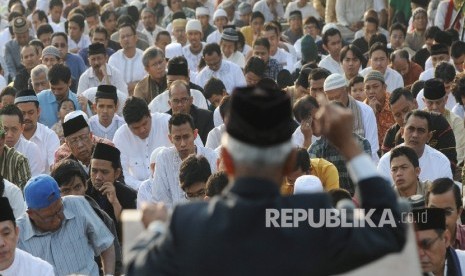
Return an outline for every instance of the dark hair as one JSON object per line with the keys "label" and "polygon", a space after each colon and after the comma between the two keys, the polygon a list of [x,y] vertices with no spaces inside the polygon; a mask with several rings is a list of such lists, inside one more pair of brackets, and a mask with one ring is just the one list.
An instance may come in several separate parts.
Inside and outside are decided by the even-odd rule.
{"label": "dark hair", "polygon": [[309,16],[309,17],[305,19],[304,24],[305,25],[313,24],[315,25],[317,29],[321,30],[321,26],[319,21],[313,16]]}
{"label": "dark hair", "polygon": [[76,110],[76,106],[74,102],[69,98],[66,98],[58,102],[58,111],[60,110],[63,104],[63,103],[67,102],[71,102],[74,108],[74,110]]}
{"label": "dark hair", "polygon": [[439,27],[435,26],[430,26],[432,27],[428,27],[425,31],[425,39],[434,39],[436,35],[437,32],[441,31]]}
{"label": "dark hair", "polygon": [[414,100],[414,98],[412,94],[408,89],[401,87],[396,89],[391,93],[389,100],[389,103],[391,106],[397,102],[400,98],[400,97],[404,96],[408,101],[413,102]]}
{"label": "dark hair", "polygon": [[405,146],[400,146],[393,148],[391,151],[390,159],[390,163],[392,163],[392,160],[397,157],[404,156],[405,156],[414,167],[415,168],[419,167],[419,159],[417,154],[412,148]]}
{"label": "dark hair", "polygon": [[194,131],[195,128],[194,121],[191,115],[190,114],[176,113],[178,114],[173,114],[169,120],[168,125],[169,123],[169,130],[171,134],[172,125],[173,126],[178,126],[188,123]]}
{"label": "dark hair", "polygon": [[430,195],[438,195],[446,193],[450,191],[453,191],[456,206],[459,211],[462,206],[463,206],[460,189],[458,185],[456,185],[454,181],[452,179],[448,178],[438,178],[432,182],[428,189],[426,197],[426,204],[428,204]]}
{"label": "dark hair", "polygon": [[465,42],[458,40],[452,43],[450,51],[452,57],[454,58],[458,58],[465,54]]}
{"label": "dark hair", "polygon": [[363,21],[370,23],[377,25],[376,26],[377,29],[379,26],[379,19],[376,17],[370,16],[368,17]]}
{"label": "dark hair", "polygon": [[384,34],[376,33],[371,36],[371,37],[368,44],[368,48],[371,48],[374,44],[379,43],[383,43],[381,44],[387,45],[387,39],[385,35]]}
{"label": "dark hair", "polygon": [[5,88],[4,87],[0,93],[0,102],[4,96],[11,96],[16,97],[16,93],[19,91],[13,87],[7,86]]}
{"label": "dark hair", "polygon": [[259,11],[256,11],[252,12],[252,13],[250,21],[251,23],[254,19],[259,18],[260,18],[264,21],[262,22],[265,22],[265,18],[263,14],[264,13],[262,13]]}
{"label": "dark hair", "polygon": [[117,17],[116,14],[113,10],[106,10],[101,14],[100,19],[101,23],[103,23],[109,19],[111,15],[114,15],[116,20]]}
{"label": "dark hair", "polygon": [[37,39],[34,39],[30,41],[29,41],[28,45],[24,46],[23,45],[23,49],[25,47],[33,47],[37,55],[39,55],[39,50],[38,48],[40,47],[42,51],[44,49],[44,45],[40,40],[36,38]]}
{"label": "dark hair", "polygon": [[310,156],[307,150],[307,149],[300,147],[296,149],[296,158],[294,171],[300,169],[301,171],[309,173],[310,171],[311,162],[310,161]]}
{"label": "dark hair", "polygon": [[100,6],[97,4],[93,2],[89,2],[91,3],[85,7],[83,9],[86,15],[85,17],[92,17],[99,16],[100,12]]}
{"label": "dark hair", "polygon": [[49,4],[49,8],[50,10],[54,8],[56,6],[60,7],[64,7],[64,5],[62,1],[60,0],[50,0]]}
{"label": "dark hair", "polygon": [[353,44],[350,44],[343,47],[340,52],[340,62],[342,63],[348,52],[351,51],[355,57],[357,57],[362,64],[365,62],[365,57],[364,57],[362,52],[361,51],[357,46]]}
{"label": "dark hair", "polygon": [[300,123],[304,120],[308,119],[311,115],[312,110],[314,109],[318,109],[319,105],[317,101],[313,96],[309,95],[306,95],[302,97],[294,104],[293,109],[293,114],[296,120]]}
{"label": "dark hair", "polygon": [[24,122],[24,117],[22,112],[16,105],[12,104],[10,105],[4,106],[4,107],[0,109],[0,115],[17,116],[18,116],[19,122],[22,125]]}
{"label": "dark hair", "polygon": [[429,112],[422,110],[417,110],[419,109],[411,111],[406,115],[405,119],[406,123],[411,116],[417,117],[423,119],[427,121],[428,132],[432,131],[433,128],[432,123],[431,115]]}
{"label": "dark hair", "polygon": [[279,35],[279,29],[277,25],[272,23],[273,22],[269,22],[265,24],[263,30],[266,31],[271,31],[275,32],[276,35]]}
{"label": "dark hair", "polygon": [[336,28],[331,28],[327,30],[326,31],[323,35],[322,40],[322,41],[324,45],[328,45],[327,44],[330,36],[340,35],[339,36],[342,40],[342,37],[340,31]]}
{"label": "dark hair", "polygon": [[309,75],[309,80],[311,80],[316,81],[321,79],[325,79],[331,75],[331,72],[328,70],[324,68],[315,68],[317,69],[313,69]]}
{"label": "dark hair", "polygon": [[390,54],[390,59],[393,64],[394,62],[397,57],[406,60],[408,62],[410,61],[409,54],[407,50],[403,49],[399,49]]}
{"label": "dark hair", "polygon": [[228,176],[227,176],[226,172],[222,171],[218,171],[218,172],[211,174],[206,183],[206,196],[211,197],[215,196],[216,195],[220,195],[221,193],[228,184],[229,182]]}
{"label": "dark hair", "polygon": [[156,36],[156,40],[157,42],[160,38],[160,36],[164,35],[170,37],[171,39],[171,36],[168,31],[160,31]]}
{"label": "dark hair", "polygon": [[70,159],[65,159],[54,165],[49,175],[54,178],[57,183],[59,187],[65,186],[71,183],[75,176],[76,177],[80,178],[84,185],[86,182],[86,178],[84,173],[83,173],[81,165],[77,161]]}
{"label": "dark hair", "polygon": [[57,84],[61,81],[67,84],[68,84],[71,78],[71,74],[70,70],[66,65],[60,64],[55,64],[50,68],[47,76],[49,81],[52,85],[56,85]]}
{"label": "dark hair", "polygon": [[364,83],[364,78],[362,76],[358,75],[354,77],[349,81],[349,85],[348,87],[350,88],[354,86],[355,84],[360,83]]}
{"label": "dark hair", "polygon": [[220,56],[222,55],[220,46],[216,43],[210,43],[206,45],[205,45],[203,50],[202,52],[202,56],[204,57],[208,55],[209,56],[215,53],[216,53]]}
{"label": "dark hair", "polygon": [[407,35],[406,27],[402,24],[397,22],[397,23],[392,24],[389,30],[390,34],[392,34],[392,32],[396,30],[400,30],[403,34],[405,39],[406,33]]}
{"label": "dark hair", "polygon": [[[465,97],[465,77],[463,77],[456,80],[456,84],[454,88],[453,94],[456,100],[459,104],[463,106],[464,104],[462,101],[462,96]],[[1,97],[1,93],[0,96]],[[1,98],[0,99],[1,101]]]}
{"label": "dark hair", "polygon": [[82,32],[83,29],[84,31],[85,23],[85,17],[83,15],[75,13],[71,17],[68,21],[68,23],[69,25],[69,22],[73,22],[77,24]]}
{"label": "dark hair", "polygon": [[[170,59],[169,60],[167,66],[168,70],[167,71],[167,75],[169,75],[173,74],[172,70],[170,70],[170,66],[171,68],[173,64],[179,65],[183,65],[185,66],[184,68],[188,68],[188,63],[185,57],[183,56],[177,56]],[[187,77],[189,77],[189,74],[188,69],[186,69],[186,72],[183,71],[185,70],[179,70],[176,72],[174,72],[174,75],[181,75]]]}
{"label": "dark hair", "polygon": [[344,199],[347,199],[352,200],[352,198],[350,194],[347,190],[340,188],[336,188],[338,189],[335,189],[328,191],[329,196],[330,195],[332,202],[333,207],[337,207],[338,202]]}
{"label": "dark hair", "polygon": [[246,74],[249,72],[251,72],[255,74],[260,77],[263,77],[266,69],[266,65],[264,61],[258,57],[254,56],[253,56],[248,59],[246,64],[244,68],[244,74]]}
{"label": "dark hair", "polygon": [[51,33],[53,34],[53,29],[50,24],[42,24],[37,28],[36,35],[39,38],[41,35]]}
{"label": "dark hair", "polygon": [[259,37],[254,41],[253,46],[253,47],[258,46],[263,46],[269,51],[270,51],[270,47],[271,47],[268,39],[263,37]]}
{"label": "dark hair", "polygon": [[48,18],[45,12],[41,10],[33,10],[35,11],[31,14],[33,15],[37,15],[39,20],[41,21],[45,20],[48,24]]}
{"label": "dark hair", "polygon": [[220,102],[219,106],[219,110],[220,114],[223,119],[223,121],[225,117],[229,108],[230,108],[230,98],[232,98],[228,95],[225,95]]}
{"label": "dark hair", "polygon": [[446,83],[452,82],[455,78],[456,74],[456,71],[455,66],[445,61],[439,63],[436,67],[434,71],[434,77],[440,79]]}
{"label": "dark hair", "polygon": [[55,32],[57,33],[53,33],[51,37],[52,41],[54,39],[52,38],[58,37],[60,36],[64,38],[66,42],[65,42],[68,46],[68,42],[67,40],[68,38],[66,33],[62,32]]}
{"label": "dark hair", "polygon": [[369,53],[370,59],[373,53],[374,52],[380,50],[384,52],[389,59],[389,57],[388,50],[385,44],[384,44],[380,42],[375,42],[370,48]]}
{"label": "dark hair", "polygon": [[100,26],[96,26],[96,27],[91,29],[88,36],[93,37],[95,33],[102,33],[104,34],[106,39],[109,39],[109,35],[107,30],[104,27]]}
{"label": "dark hair", "polygon": [[207,82],[204,87],[204,95],[206,99],[208,99],[212,97],[214,95],[223,95],[223,92],[226,91],[225,85],[224,84],[221,80],[214,77],[211,77]]}
{"label": "dark hair", "polygon": [[425,83],[425,81],[423,80],[416,80],[411,86],[410,91],[415,99],[416,97],[421,90],[424,89]]}
{"label": "dark hair", "polygon": [[145,117],[150,117],[151,116],[150,111],[146,102],[144,99],[138,97],[130,96],[126,101],[123,108],[123,115],[124,119],[128,126],[131,124],[136,123],[140,121]]}
{"label": "dark hair", "polygon": [[136,29],[134,25],[132,24],[126,23],[122,23],[124,24],[118,25],[118,30],[120,30],[125,27],[129,27],[131,30],[134,36],[135,34],[136,36],[137,31],[136,33]]}
{"label": "dark hair", "polygon": [[200,182],[206,182],[211,175],[211,170],[210,165],[207,159],[203,156],[197,156],[194,154],[190,154],[186,159],[182,161],[180,169],[179,177],[181,189],[184,190],[186,189],[195,183]]}

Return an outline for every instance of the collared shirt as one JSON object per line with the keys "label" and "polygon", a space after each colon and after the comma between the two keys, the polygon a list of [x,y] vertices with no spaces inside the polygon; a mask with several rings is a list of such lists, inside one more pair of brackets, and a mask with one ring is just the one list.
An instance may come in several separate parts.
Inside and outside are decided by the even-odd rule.
{"label": "collared shirt", "polygon": [[[353,183],[350,178],[349,173],[346,166],[346,161],[345,159],[334,146],[332,146],[326,138],[322,137],[311,145],[308,151],[311,159],[316,158],[323,158],[331,163],[336,167],[339,174],[339,186],[344,189],[348,191],[353,195],[355,192],[355,188]],[[368,140],[354,133],[353,134],[363,151],[371,156],[372,154],[370,144]]]}
{"label": "collared shirt", "polygon": [[[168,112],[171,108],[168,103],[169,99],[169,91],[167,90],[157,96],[150,102],[148,106],[152,114],[153,113],[158,112],[163,113]],[[203,93],[195,89],[191,89],[190,91],[193,98],[193,105],[194,105],[200,108],[208,110],[207,101],[204,96]]]}
{"label": "collared shirt", "polygon": [[[79,96],[83,92],[89,88],[98,86],[103,84],[107,84],[106,76],[100,81],[96,75],[95,76],[94,68],[90,67],[80,76],[77,92]],[[106,70],[108,77],[109,84],[113,85],[119,90],[126,94],[128,94],[127,84],[125,83],[121,74],[119,70],[110,65],[106,64]]]}
{"label": "collared shirt", "polygon": [[[417,181],[417,185],[415,195],[421,195],[425,197],[426,197],[429,183],[432,183],[428,181],[421,182],[423,181]],[[397,188],[397,187],[394,183],[392,186],[398,196],[402,196]]]}
{"label": "collared shirt", "polygon": [[172,145],[168,137],[169,133],[168,122],[171,116],[167,114],[159,113],[151,113],[151,130],[149,136],[143,140],[132,133],[127,124],[120,127],[116,132],[113,139],[114,144],[121,152],[121,162],[123,169],[126,184],[137,191],[142,181],[150,178],[150,155],[155,148],[162,146],[168,147]]}
{"label": "collared shirt", "polygon": [[67,53],[65,59],[65,65],[69,68],[71,72],[72,78],[76,83],[78,82],[82,73],[86,71],[88,69],[87,68],[84,62],[80,56],[76,54],[71,53]]}
{"label": "collared shirt", "polygon": [[41,152],[40,156],[45,166],[45,170],[44,173],[50,173],[50,166],[54,164],[54,157],[55,151],[60,147],[60,141],[56,133],[52,130],[41,123],[37,123],[37,127],[35,132],[29,140],[30,141],[36,144]]}
{"label": "collared shirt", "polygon": [[29,253],[18,248],[16,248],[15,251],[14,261],[9,267],[4,270],[0,270],[0,275],[7,276],[35,275],[48,276],[55,276],[54,269],[52,265],[45,261],[37,257],[35,257]]}
{"label": "collared shirt", "polygon": [[2,196],[6,197],[9,201],[14,214],[15,218],[19,218],[21,216],[25,213],[27,208],[26,205],[21,189],[16,185],[5,179],[3,179],[5,187],[4,193]]}
{"label": "collared shirt", "polygon": [[84,197],[80,196],[66,196],[62,198],[64,219],[60,228],[54,232],[40,232],[32,223],[27,214],[18,219],[17,223],[20,229],[18,248],[22,249],[37,257],[41,258],[54,266],[56,275],[82,274],[85,275],[99,275],[98,268],[94,260],[94,256],[99,256],[103,252],[113,245],[114,237],[99,217],[98,217]]}
{"label": "collared shirt", "polygon": [[136,54],[131,58],[126,57],[122,49],[119,50],[109,58],[108,64],[115,68],[117,68],[122,72],[123,79],[126,84],[136,81],[140,81],[145,77],[146,73],[142,61],[143,51],[136,48]]}
{"label": "collared shirt", "polygon": [[264,74],[264,76],[272,79],[276,81],[278,73],[282,70],[283,70],[283,66],[275,59],[270,57],[270,58],[267,64]]}
{"label": "collared shirt", "polygon": [[[438,178],[445,177],[453,179],[452,172],[449,161],[446,156],[437,150],[433,148],[426,144],[422,155],[419,159],[419,164],[421,171],[419,177],[420,181],[433,181]],[[391,152],[388,152],[382,156],[378,164],[378,172],[392,183],[394,183],[391,175],[390,164],[390,158]],[[404,146],[404,143],[400,144]]]}
{"label": "collared shirt", "polygon": [[328,55],[320,61],[318,65],[319,67],[324,68],[328,70],[332,73],[340,73],[338,74],[344,75],[344,72],[340,63],[332,58],[331,55]]}
{"label": "collared shirt", "polygon": [[[170,147],[170,148],[162,150],[157,157],[155,164],[155,174],[153,186],[153,197],[156,202],[162,202],[171,207],[180,202],[185,201],[185,192],[180,188],[179,176],[180,168],[182,161],[175,147]],[[210,167],[212,173],[216,172],[216,162],[218,157],[215,151],[211,149],[197,146],[196,156],[203,156],[208,160]]]}
{"label": "collared shirt", "polygon": [[462,163],[464,161],[465,155],[465,133],[464,120],[459,117],[453,113],[446,109],[444,115],[444,116],[449,123],[453,130],[456,142],[456,146],[457,156],[458,163]]}
{"label": "collared shirt", "polygon": [[31,173],[31,176],[36,176],[45,172],[45,165],[42,158],[40,149],[35,143],[31,142],[20,136],[20,137],[14,147],[16,151],[22,154],[27,158]]}
{"label": "collared shirt", "polygon": [[196,78],[196,84],[202,87],[204,87],[207,82],[211,77],[215,77],[223,81],[227,92],[230,93],[234,90],[235,87],[241,87],[246,86],[246,82],[244,74],[239,66],[226,60],[222,60],[220,68],[216,71],[213,71],[207,66],[201,70],[198,74]]}
{"label": "collared shirt", "polygon": [[27,158],[13,148],[10,148],[5,145],[3,149],[3,153],[0,159],[0,174],[6,179],[21,188],[21,191],[29,179],[30,179],[31,175],[30,169]]}
{"label": "collared shirt", "polygon": [[[388,93],[392,93],[396,88],[404,87],[404,84],[403,79],[401,74],[389,67],[387,67],[384,76],[386,86],[387,86],[386,90]],[[363,70],[360,73],[361,76],[365,77],[369,72],[373,70],[371,67],[368,67]]]}
{"label": "collared shirt", "polygon": [[108,127],[106,127],[100,124],[98,115],[96,115],[92,116],[89,120],[89,126],[92,133],[100,137],[105,138],[111,140],[113,140],[114,135],[118,128],[125,124],[125,122],[123,118],[116,114],[115,113],[111,123]]}
{"label": "collared shirt", "polygon": [[[59,121],[58,114],[58,108],[59,104],[55,96],[52,91],[49,89],[41,92],[37,95],[41,111],[39,119],[39,122],[45,125],[50,128]],[[76,95],[69,90],[68,93],[68,98],[72,100],[76,108],[76,110],[80,110],[80,106]]]}
{"label": "collared shirt", "polygon": [[200,62],[202,58],[202,51],[205,44],[206,43],[202,42],[202,49],[196,54],[192,53],[191,49],[189,44],[183,47],[182,48],[182,52],[188,63],[188,66],[190,73],[195,75],[198,71],[198,67]]}
{"label": "collared shirt", "polygon": [[225,126],[226,125],[222,124],[221,125],[214,128],[209,132],[207,138],[205,146],[206,147],[211,149],[214,150],[220,146],[221,146],[221,142],[222,136],[225,130]]}

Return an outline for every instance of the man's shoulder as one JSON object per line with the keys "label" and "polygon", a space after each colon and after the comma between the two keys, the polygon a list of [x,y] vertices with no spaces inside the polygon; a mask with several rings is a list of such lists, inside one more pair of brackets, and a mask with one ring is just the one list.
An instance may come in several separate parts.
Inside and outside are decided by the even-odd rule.
{"label": "man's shoulder", "polygon": [[429,157],[435,159],[443,161],[449,164],[450,161],[449,160],[443,153],[432,147],[428,145],[425,145],[425,150]]}
{"label": "man's shoulder", "polygon": [[161,122],[168,122],[171,117],[171,115],[165,113],[155,112],[153,113],[151,113],[152,118],[152,122],[153,124]]}
{"label": "man's shoulder", "polygon": [[47,262],[38,257],[34,256],[31,254],[25,251],[18,248],[16,248],[15,251],[15,257],[19,259],[21,259],[21,263],[24,264],[28,264],[28,266],[32,266],[33,267],[35,272],[47,272],[45,271],[53,272],[53,266]]}

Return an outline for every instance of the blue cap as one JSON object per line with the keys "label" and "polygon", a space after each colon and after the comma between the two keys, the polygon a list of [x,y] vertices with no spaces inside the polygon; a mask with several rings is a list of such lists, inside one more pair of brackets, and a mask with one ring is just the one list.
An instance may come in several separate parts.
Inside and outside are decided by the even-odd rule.
{"label": "blue cap", "polygon": [[40,209],[45,208],[49,206],[58,199],[60,198],[60,191],[57,182],[51,176],[44,174],[39,175],[31,178],[27,183],[24,189],[26,203],[29,209]]}

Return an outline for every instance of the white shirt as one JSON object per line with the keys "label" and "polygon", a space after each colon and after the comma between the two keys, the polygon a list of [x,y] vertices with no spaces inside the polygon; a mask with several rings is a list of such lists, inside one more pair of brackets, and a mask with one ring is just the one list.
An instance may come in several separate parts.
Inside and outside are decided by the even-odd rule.
{"label": "white shirt", "polygon": [[205,147],[209,148],[214,150],[221,145],[221,142],[222,136],[225,130],[225,126],[226,125],[222,124],[221,125],[212,129],[208,134]]}
{"label": "white shirt", "polygon": [[336,1],[335,8],[337,23],[344,26],[349,26],[353,23],[363,21],[363,16],[364,12],[368,10],[373,8],[373,0],[344,0],[342,1]]}
{"label": "white shirt", "polygon": [[[185,192],[180,188],[179,174],[182,161],[175,147],[171,147],[163,150],[157,157],[155,168],[155,178],[152,189],[155,202],[162,202],[169,207],[171,207],[180,202],[185,201]],[[217,155],[215,151],[211,149],[197,146],[197,156],[203,156],[208,160],[210,167],[212,173],[216,172],[216,167]]]}
{"label": "white shirt", "polygon": [[127,124],[125,124],[118,129],[114,135],[113,142],[117,148],[121,151],[121,162],[126,184],[136,190],[137,190],[142,182],[150,177],[150,155],[155,148],[162,146],[170,147],[172,145],[168,137],[169,133],[168,122],[171,116],[167,114],[159,113],[151,113],[151,130],[149,136],[143,140],[132,133]]}
{"label": "white shirt", "polygon": [[44,160],[45,156],[42,156],[41,152],[39,148],[35,143],[31,142],[21,136],[17,142],[14,147],[16,151],[17,151],[24,155],[28,159],[28,163],[30,168],[31,174],[32,177],[36,176],[45,172],[45,167]]}
{"label": "white shirt", "polygon": [[198,71],[198,66],[202,58],[202,51],[205,44],[205,43],[202,42],[202,49],[199,53],[195,54],[191,52],[190,47],[190,45],[187,45],[182,48],[182,54],[186,59],[188,63],[188,67],[190,72],[190,74],[196,74]]}
{"label": "white shirt", "polygon": [[332,58],[331,55],[328,55],[320,61],[318,65],[318,67],[324,68],[328,70],[332,73],[337,73],[343,75],[345,74],[340,63]]}
{"label": "white shirt", "polygon": [[11,266],[4,270],[0,270],[0,275],[7,276],[37,275],[44,276],[53,276],[55,275],[53,266],[47,262],[39,258],[34,256],[29,253],[16,247],[15,252],[14,260]]}
{"label": "white shirt", "polygon": [[[394,70],[389,67],[387,67],[384,75],[385,81],[386,86],[387,84],[386,92],[391,93],[396,89],[402,87],[404,87],[404,84],[402,76],[398,72]],[[374,70],[370,67],[366,68],[360,72],[360,75],[364,77],[372,70]]]}
{"label": "white shirt", "polygon": [[[419,177],[420,181],[427,181],[425,180],[433,181],[438,178],[446,177],[452,179],[452,173],[449,160],[445,155],[433,148],[426,144],[424,151],[422,155],[419,159],[419,163],[421,170]],[[391,176],[390,163],[390,152],[386,152],[380,159],[378,166],[378,172],[393,184],[394,182]],[[404,143],[400,144],[404,146]]]}
{"label": "white shirt", "polygon": [[5,188],[3,196],[7,198],[8,198],[10,204],[14,214],[15,218],[18,218],[25,214],[27,207],[21,189],[16,185],[10,182],[4,178],[3,180],[5,185]]}
{"label": "white shirt", "polygon": [[235,51],[229,58],[227,57],[223,54],[223,59],[231,62],[234,63],[239,66],[239,67],[243,69],[245,67],[246,63],[244,55],[240,52],[239,51]]}
{"label": "white shirt", "polygon": [[[152,113],[157,112],[164,113],[170,110],[171,108],[168,103],[169,99],[169,91],[167,90],[162,93],[158,95],[150,102],[148,106],[150,110]],[[193,98],[193,104],[199,108],[204,109],[208,109],[207,102],[203,94],[199,91],[195,89],[190,89],[191,94]]]}
{"label": "white shirt", "polygon": [[[295,146],[300,147],[304,147],[304,142],[305,138],[301,130],[301,126],[299,125],[296,129],[292,135],[292,141]],[[321,138],[313,135],[311,141],[312,143]]]}
{"label": "white shirt", "polygon": [[[44,173],[50,173],[50,166],[54,165],[55,155],[55,151],[59,148],[60,144],[59,138],[55,132],[46,126],[40,123],[37,123],[37,127],[35,132],[29,140],[31,142],[35,143],[38,147],[41,152],[40,155],[43,161],[45,168]],[[23,135],[21,137],[25,139]]]}
{"label": "white shirt", "polygon": [[[90,67],[81,74],[79,81],[77,92],[78,95],[82,94],[86,90],[92,87],[96,87],[100,85],[106,84],[106,77],[104,77],[101,82],[96,75],[95,76],[94,68]],[[123,77],[120,71],[110,65],[106,64],[106,70],[110,84],[114,86],[119,90],[128,95],[128,91],[127,84],[124,82]]]}
{"label": "white shirt", "polygon": [[458,103],[456,103],[452,109],[451,112],[457,115],[458,116],[462,119],[464,119],[465,115],[465,113],[464,106],[463,106]]}
{"label": "white shirt", "polygon": [[137,193],[137,209],[141,209],[143,203],[155,203],[155,201],[153,198],[152,193],[152,189],[154,178],[150,178],[142,182]]}
{"label": "white shirt", "polygon": [[88,35],[84,34],[82,34],[80,40],[77,42],[72,39],[68,36],[68,49],[72,50],[73,49],[79,49],[79,50],[87,48],[91,43],[91,41]]}
{"label": "white shirt", "polygon": [[156,25],[154,31],[150,32],[144,28],[141,31],[141,33],[145,34],[147,37],[149,45],[151,46],[155,45],[156,37],[158,33],[165,30],[165,29],[160,26]]}
{"label": "white shirt", "polygon": [[206,41],[207,44],[214,43],[215,43],[219,44],[221,39],[222,33],[219,32],[219,30],[215,30],[215,31],[208,35]]}
{"label": "white shirt", "polygon": [[[296,52],[297,58],[299,60],[303,59],[302,58],[301,44],[303,36],[295,42],[293,46]],[[322,38],[321,36],[317,36],[317,37],[318,38],[314,39],[315,43],[321,40]]]}
{"label": "white shirt", "polygon": [[[253,5],[253,12],[258,11],[259,11],[263,14],[265,18],[265,22],[269,22],[270,21],[275,20],[274,16],[266,2],[266,0],[260,0]],[[285,17],[284,16],[284,11],[282,3],[279,0],[276,5],[277,19]]]}
{"label": "white shirt", "polygon": [[[117,96],[118,100],[117,113],[118,115],[122,116],[122,111],[127,98],[128,98],[128,93],[125,93],[120,90],[117,90]],[[86,97],[87,99],[93,103],[95,103],[95,98],[97,90],[97,87],[91,87],[86,90],[82,92],[82,96]]]}
{"label": "white shirt", "polygon": [[357,100],[356,102],[360,109],[361,113],[362,121],[365,134],[365,138],[369,141],[371,148],[372,154],[372,158],[376,163],[379,159],[377,152],[379,150],[378,131],[376,118],[372,108],[366,104]]}
{"label": "white shirt", "polygon": [[296,60],[293,56],[284,50],[280,48],[278,48],[275,54],[276,55],[270,55],[270,58],[273,58],[277,60],[283,67],[283,69],[285,69],[289,71],[291,74],[294,70],[294,67]]}
{"label": "white shirt", "polygon": [[216,71],[212,71],[208,66],[204,67],[197,75],[195,83],[203,88],[207,82],[211,77],[215,77],[223,81],[223,83],[225,86],[226,90],[229,94],[233,91],[235,87],[242,87],[246,86],[246,80],[241,68],[237,65],[226,60],[222,60],[222,63],[220,69]]}
{"label": "white shirt", "polygon": [[[420,109],[421,110],[426,108],[426,106],[423,100],[424,96],[424,89],[421,89],[417,95],[416,98],[416,100],[418,104],[418,109]],[[452,110],[457,103],[454,96],[453,97],[452,93],[449,93],[446,104],[446,109],[451,110]]]}
{"label": "white shirt", "polygon": [[142,80],[146,74],[142,61],[143,51],[137,48],[136,49],[136,54],[131,58],[126,57],[123,52],[123,48],[114,53],[109,59],[108,64],[119,70],[122,74],[125,83],[127,84],[133,82]]}
{"label": "white shirt", "polygon": [[419,80],[426,81],[430,79],[434,78],[434,74],[435,70],[434,68],[429,68],[431,69],[427,69],[420,74],[419,79]]}
{"label": "white shirt", "polygon": [[118,128],[119,129],[123,124],[124,126],[125,122],[123,118],[116,114],[114,114],[111,124],[107,127],[104,127],[104,126],[100,124],[99,119],[97,114],[92,116],[89,120],[89,125],[90,129],[94,135],[111,140],[113,140],[114,135]]}
{"label": "white shirt", "polygon": [[292,11],[298,10],[302,13],[302,17],[304,21],[308,17],[312,16],[319,20],[321,18],[319,14],[315,9],[312,4],[312,2],[307,2],[305,6],[301,8],[297,6],[298,0],[296,0],[287,4],[284,16],[284,18],[289,18],[289,16]]}
{"label": "white shirt", "polygon": [[[425,63],[425,70],[432,69],[433,67],[432,59],[431,56],[429,57],[428,58]],[[454,60],[451,58],[450,57],[449,63],[452,65],[454,65]]]}

